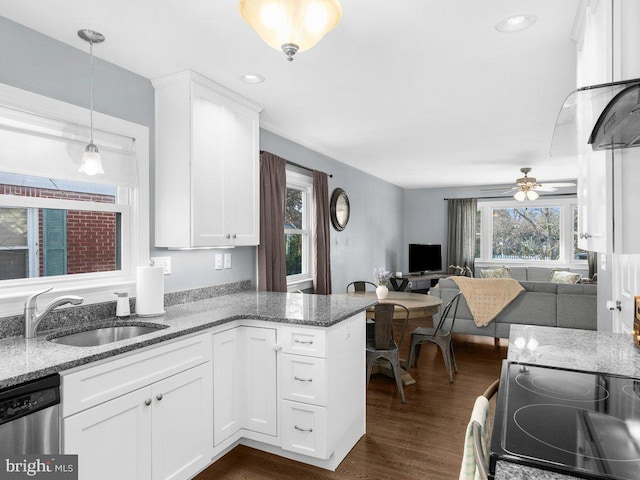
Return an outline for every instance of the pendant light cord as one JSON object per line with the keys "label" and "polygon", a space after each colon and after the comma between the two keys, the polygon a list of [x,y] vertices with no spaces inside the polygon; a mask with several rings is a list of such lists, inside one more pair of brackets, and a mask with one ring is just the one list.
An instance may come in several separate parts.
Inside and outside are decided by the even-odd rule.
{"label": "pendant light cord", "polygon": [[94,143],[93,136],[93,73],[94,69],[93,50],[93,42],[89,40],[90,48],[90,143],[92,144]]}

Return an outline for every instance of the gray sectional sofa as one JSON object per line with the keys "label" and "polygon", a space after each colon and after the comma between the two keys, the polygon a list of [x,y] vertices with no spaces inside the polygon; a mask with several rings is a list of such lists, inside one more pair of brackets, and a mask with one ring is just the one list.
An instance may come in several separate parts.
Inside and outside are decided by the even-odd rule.
{"label": "gray sectional sofa", "polygon": [[[461,296],[453,331],[459,333],[488,336],[496,338],[508,338],[511,324],[528,324],[532,325],[596,330],[596,314],[597,286],[593,284],[559,284],[542,281],[518,281],[525,289],[494,320],[484,327],[477,327],[465,299]],[[443,306],[460,290],[451,278],[440,279],[437,287],[431,289],[429,293],[443,299]],[[439,320],[439,314],[434,316],[434,323]]]}

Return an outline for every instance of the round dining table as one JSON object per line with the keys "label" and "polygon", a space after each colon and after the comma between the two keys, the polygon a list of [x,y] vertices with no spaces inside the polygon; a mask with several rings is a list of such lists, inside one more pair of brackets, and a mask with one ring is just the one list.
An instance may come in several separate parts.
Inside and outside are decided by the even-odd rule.
{"label": "round dining table", "polygon": [[[442,300],[432,295],[406,292],[390,291],[385,299],[378,300],[379,303],[395,303],[405,306],[409,311],[409,319],[430,317],[434,314],[438,313]],[[356,297],[362,296],[376,298],[376,292],[372,291],[364,292],[350,292],[345,295]],[[374,306],[367,308],[367,318],[374,318]],[[400,318],[403,314],[400,309],[396,309]]]}

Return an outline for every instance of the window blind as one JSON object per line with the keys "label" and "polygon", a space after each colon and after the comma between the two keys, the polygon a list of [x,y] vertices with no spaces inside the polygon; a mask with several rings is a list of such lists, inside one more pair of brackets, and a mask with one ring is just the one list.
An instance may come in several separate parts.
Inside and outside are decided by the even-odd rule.
{"label": "window blind", "polygon": [[131,138],[112,133],[94,129],[94,142],[99,149],[105,175],[89,176],[78,171],[80,166],[85,146],[89,143],[90,133],[89,127],[42,116],[0,105],[0,171],[17,174],[28,175],[117,186],[136,187],[138,180],[135,147],[135,141]]}

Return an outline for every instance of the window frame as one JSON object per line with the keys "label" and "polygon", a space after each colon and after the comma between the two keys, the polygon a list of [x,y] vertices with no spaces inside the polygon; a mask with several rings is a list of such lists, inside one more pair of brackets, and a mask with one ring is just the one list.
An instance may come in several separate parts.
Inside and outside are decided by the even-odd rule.
{"label": "window frame", "polygon": [[[538,199],[532,202],[519,202],[513,199],[483,201],[482,199],[478,199],[478,210],[480,210],[481,225],[480,242],[480,257],[475,259],[476,266],[516,265],[525,266],[584,268],[587,264],[587,260],[574,260],[573,241],[573,208],[578,205],[577,198],[558,198],[549,199]],[[494,209],[517,208],[526,208],[527,206],[536,207],[560,207],[560,254],[558,260],[509,260],[493,259],[491,255],[493,235],[493,218],[492,213]]]}
{"label": "window frame", "polygon": [[[42,208],[45,199],[48,208],[63,208],[113,211],[114,207],[122,214],[123,243],[122,250],[122,269],[117,271],[77,274],[54,277],[41,277],[1,281],[0,317],[22,314],[26,298],[36,292],[53,286],[53,291],[44,298],[72,293],[83,297],[86,305],[114,300],[114,288],[135,295],[136,267],[148,264],[150,248],[149,243],[149,131],[148,127],[94,111],[93,116],[94,128],[134,139],[138,183],[136,187],[118,187],[116,199],[126,199],[127,203],[108,204],[89,202],[78,202],[66,200],[0,195],[0,204],[4,206],[31,207]],[[0,84],[0,104],[9,107],[67,122],[88,126],[89,110],[78,106],[6,85]]]}
{"label": "window frame", "polygon": [[302,274],[287,275],[287,283],[288,291],[305,290],[303,289],[313,288],[314,270],[313,220],[314,216],[313,193],[313,178],[307,174],[286,167],[286,189],[292,188],[303,192],[303,201],[302,218],[303,228],[299,229],[284,229],[284,234],[302,234]]}

